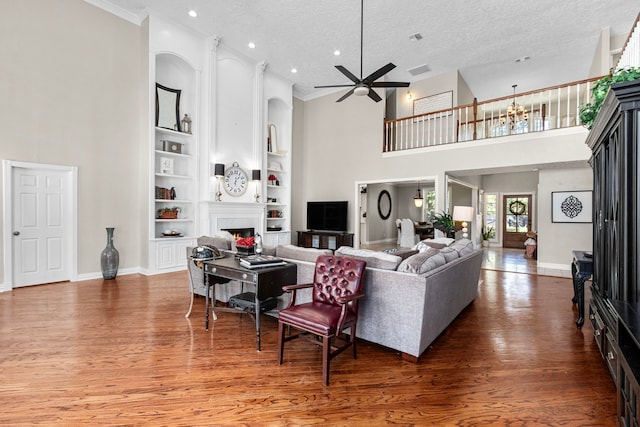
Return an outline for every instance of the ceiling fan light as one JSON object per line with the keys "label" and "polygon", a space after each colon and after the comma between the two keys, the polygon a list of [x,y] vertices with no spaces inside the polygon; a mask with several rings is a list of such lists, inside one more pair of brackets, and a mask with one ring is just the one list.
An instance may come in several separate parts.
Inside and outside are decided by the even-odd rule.
{"label": "ceiling fan light", "polygon": [[358,96],[364,96],[368,95],[370,89],[368,87],[364,86],[359,86],[354,89],[354,94]]}

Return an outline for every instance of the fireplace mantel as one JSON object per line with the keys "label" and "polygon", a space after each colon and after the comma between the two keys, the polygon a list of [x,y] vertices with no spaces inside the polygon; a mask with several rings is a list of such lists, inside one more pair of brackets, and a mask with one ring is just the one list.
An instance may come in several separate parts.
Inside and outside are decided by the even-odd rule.
{"label": "fireplace mantel", "polygon": [[203,204],[203,222],[201,230],[207,231],[209,235],[213,235],[222,229],[252,227],[258,233],[264,235],[266,213],[265,208],[265,204],[261,203],[235,202],[220,202],[208,201]]}

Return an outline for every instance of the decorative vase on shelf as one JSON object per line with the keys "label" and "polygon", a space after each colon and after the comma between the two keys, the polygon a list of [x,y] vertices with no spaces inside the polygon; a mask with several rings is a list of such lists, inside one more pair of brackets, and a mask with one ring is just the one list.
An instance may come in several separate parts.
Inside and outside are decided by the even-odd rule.
{"label": "decorative vase on shelf", "polygon": [[101,254],[101,267],[103,278],[106,280],[116,279],[119,263],[119,254],[118,250],[114,247],[113,242],[113,237],[114,227],[106,227],[107,235],[107,244]]}

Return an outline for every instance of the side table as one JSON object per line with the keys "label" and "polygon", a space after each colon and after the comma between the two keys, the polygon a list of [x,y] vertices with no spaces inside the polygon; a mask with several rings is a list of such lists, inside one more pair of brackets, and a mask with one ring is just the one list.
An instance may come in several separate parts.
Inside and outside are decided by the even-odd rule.
{"label": "side table", "polygon": [[573,304],[577,304],[578,308],[578,318],[576,322],[577,328],[582,328],[584,321],[584,282],[589,279],[590,279],[593,273],[593,262],[591,252],[575,250],[573,252],[573,259],[571,267],[574,291],[574,295],[572,299]]}

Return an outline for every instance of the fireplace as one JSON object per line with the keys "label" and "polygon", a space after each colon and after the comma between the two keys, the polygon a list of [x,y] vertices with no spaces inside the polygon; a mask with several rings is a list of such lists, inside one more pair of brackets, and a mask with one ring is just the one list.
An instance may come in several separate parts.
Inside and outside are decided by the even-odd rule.
{"label": "fireplace", "polygon": [[221,231],[227,231],[233,236],[234,240],[239,240],[237,239],[244,238],[254,236],[256,230],[252,227],[246,227],[242,228],[222,228]]}
{"label": "fireplace", "polygon": [[266,221],[264,205],[255,203],[226,203],[212,202],[203,206],[203,214],[202,218],[206,218],[207,222],[202,224],[203,230],[209,230],[210,235],[214,235],[220,231],[226,231],[232,234],[236,240],[242,237],[249,237],[259,233],[264,236],[264,225]]}

